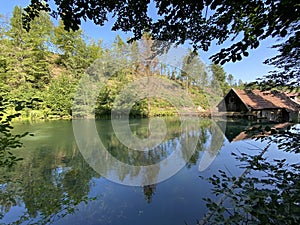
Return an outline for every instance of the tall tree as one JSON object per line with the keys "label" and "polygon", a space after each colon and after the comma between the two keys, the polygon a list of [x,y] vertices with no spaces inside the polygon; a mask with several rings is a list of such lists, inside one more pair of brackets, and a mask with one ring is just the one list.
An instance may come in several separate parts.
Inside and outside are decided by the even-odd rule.
{"label": "tall tree", "polygon": [[5,64],[6,66],[5,70],[6,82],[14,87],[18,87],[22,84],[26,83],[31,84],[30,86],[34,88],[42,88],[49,80],[49,63],[47,59],[49,55],[48,46],[47,44],[50,38],[52,26],[52,24],[48,15],[44,13],[34,19],[31,23],[32,28],[28,33],[23,29],[22,22],[22,9],[19,7],[14,7],[13,15],[10,21],[10,27],[6,33],[6,41],[7,51],[5,51]]}
{"label": "tall tree", "polygon": [[[63,19],[66,25],[66,29],[78,29],[82,19],[89,19],[101,26],[105,23],[108,17],[108,13],[114,13],[115,21],[112,30],[132,31],[134,36],[133,39],[140,39],[144,31],[149,31],[154,39],[169,41],[173,43],[182,44],[189,40],[195,49],[199,48],[207,51],[214,40],[218,44],[227,44],[227,47],[222,48],[219,52],[211,57],[214,62],[222,64],[231,61],[235,62],[249,55],[248,50],[258,48],[261,41],[270,38],[285,40],[275,47],[280,49],[280,54],[275,58],[268,62],[277,66],[283,70],[271,74],[268,78],[279,84],[292,80],[291,86],[299,84],[299,68],[297,63],[300,39],[299,31],[300,7],[298,0],[248,0],[238,1],[230,0],[222,1],[218,0],[180,1],[162,1],[154,0],[154,6],[157,12],[156,19],[150,18],[149,9],[149,0],[144,0],[140,1],[130,0],[125,2],[95,1],[90,2],[74,1],[55,1],[58,10],[52,8],[42,0],[32,0],[30,5],[26,9],[26,14],[24,18],[28,25],[30,20],[37,15],[37,11],[42,10],[48,11],[57,16],[58,15]],[[288,71],[287,75],[282,71]],[[282,64],[283,62],[287,67]]]}
{"label": "tall tree", "polygon": [[[140,64],[140,71],[142,72],[142,76],[147,76],[148,80],[149,83],[151,78],[153,76],[156,71],[158,65],[158,61],[156,57],[156,52],[154,52],[154,46],[155,42],[152,37],[149,33],[144,33],[140,42],[140,53],[142,62]],[[148,116],[150,116],[151,106],[151,100],[149,95],[148,94],[147,100],[147,104]]]}
{"label": "tall tree", "polygon": [[73,31],[69,31],[65,30],[65,24],[60,20],[58,26],[54,28],[54,36],[52,41],[57,48],[59,55],[57,62],[65,67],[69,71],[71,76],[75,78],[80,78],[85,70],[98,58],[100,57],[102,53],[101,42],[97,43],[93,41],[89,44],[87,42],[86,37],[84,37],[82,30]]}
{"label": "tall tree", "polygon": [[227,79],[229,86],[233,86],[234,84],[234,76],[231,74],[230,73],[227,77]]}
{"label": "tall tree", "polygon": [[189,50],[188,54],[184,57],[183,61],[181,77],[182,75],[184,80],[185,78],[186,86],[185,84],[187,92],[188,91],[188,87],[192,84],[202,87],[202,88],[207,85],[208,75],[206,72],[206,67],[205,65],[200,59],[197,52],[192,52],[194,51]]}
{"label": "tall tree", "polygon": [[226,82],[226,74],[223,68],[219,65],[215,64],[211,64],[210,67],[211,73],[212,71],[211,86],[214,88],[219,89],[219,87],[224,94],[228,91],[228,84]]}

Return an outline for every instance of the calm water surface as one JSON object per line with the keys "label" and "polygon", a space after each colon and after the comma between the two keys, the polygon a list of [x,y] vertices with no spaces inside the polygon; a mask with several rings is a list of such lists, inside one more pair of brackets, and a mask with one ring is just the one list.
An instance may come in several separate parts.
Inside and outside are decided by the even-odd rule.
{"label": "calm water surface", "polygon": [[[10,182],[4,180],[0,186],[0,193],[3,197],[0,201],[0,223],[43,224],[50,222],[54,224],[87,224],[138,225],[142,224],[173,225],[194,224],[203,217],[207,211],[203,197],[211,197],[209,183],[200,177],[209,177],[220,169],[225,170],[237,175],[243,173],[236,167],[239,163],[231,156],[231,152],[257,152],[266,144],[246,139],[240,132],[250,124],[246,122],[228,122],[220,121],[216,123],[208,119],[200,119],[199,124],[190,130],[183,130],[180,122],[174,118],[166,120],[167,133],[161,141],[147,152],[134,151],[123,145],[114,134],[110,120],[97,121],[96,125],[100,139],[109,153],[124,163],[135,165],[138,171],[126,171],[106,163],[107,159],[93,159],[101,169],[102,173],[98,172],[98,167],[86,159],[93,156],[79,150],[73,134],[72,122],[66,121],[59,121],[28,123],[19,123],[15,125],[15,132],[29,131],[35,135],[23,138],[25,148],[14,152],[23,159],[16,167],[7,171],[1,171]],[[184,167],[173,176],[159,183],[141,186],[130,186],[119,184],[126,179],[135,179],[138,175],[140,166],[158,162],[169,157],[175,148],[189,148],[183,143],[187,143],[197,136],[197,145],[195,151],[188,159],[183,153],[182,158],[186,163]],[[145,119],[130,120],[130,131],[137,137],[142,139],[149,137],[149,120]],[[158,178],[162,172],[157,169],[144,178],[152,181]],[[113,175],[116,183],[106,178]]]}

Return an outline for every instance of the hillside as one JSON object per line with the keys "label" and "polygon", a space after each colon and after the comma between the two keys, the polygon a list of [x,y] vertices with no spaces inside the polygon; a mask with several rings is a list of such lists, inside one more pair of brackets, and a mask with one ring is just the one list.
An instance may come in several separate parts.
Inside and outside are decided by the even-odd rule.
{"label": "hillside", "polygon": [[[177,88],[173,93],[184,93],[185,98],[192,99],[193,105],[188,107],[184,105],[175,105],[168,99],[147,96],[137,101],[132,107],[130,114],[135,117],[164,116],[178,113],[178,107],[184,108],[188,112],[201,112],[208,111],[220,98],[229,87],[226,79],[234,80],[231,74],[228,78],[222,67],[217,65],[205,66],[196,53],[189,51],[183,59],[180,65],[176,68],[159,61],[159,57],[152,60],[150,64],[148,60],[141,60],[142,56],[151,55],[151,50],[155,43],[148,34],[145,34],[140,42],[127,43],[117,36],[112,46],[104,48],[100,41],[95,41],[86,37],[82,31],[66,31],[61,21],[56,27],[51,21],[48,15],[42,14],[31,22],[31,28],[28,33],[23,29],[21,17],[22,9],[16,6],[8,24],[2,21],[0,31],[0,45],[2,50],[0,54],[0,84],[1,90],[0,95],[14,103],[18,103],[24,107],[21,113],[21,119],[38,119],[71,118],[74,97],[81,79],[85,75],[95,73],[105,81],[96,94],[98,95],[95,107],[95,113],[97,117],[106,117],[110,115],[114,103],[121,91],[131,83],[136,82],[140,79],[150,77],[165,80],[174,84]],[[10,113],[14,112],[13,106]]]}

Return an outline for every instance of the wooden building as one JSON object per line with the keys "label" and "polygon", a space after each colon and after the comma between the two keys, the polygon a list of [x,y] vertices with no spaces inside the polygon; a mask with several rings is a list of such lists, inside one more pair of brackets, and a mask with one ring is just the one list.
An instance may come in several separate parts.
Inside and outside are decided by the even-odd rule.
{"label": "wooden building", "polygon": [[217,106],[219,112],[226,112],[229,116],[231,112],[232,113],[237,113],[242,116],[247,116],[248,118],[252,118],[259,119],[276,122],[297,121],[299,120],[300,105],[293,100],[290,99],[289,96],[282,92],[274,91],[247,90],[240,90],[232,88],[225,96],[221,102]]}

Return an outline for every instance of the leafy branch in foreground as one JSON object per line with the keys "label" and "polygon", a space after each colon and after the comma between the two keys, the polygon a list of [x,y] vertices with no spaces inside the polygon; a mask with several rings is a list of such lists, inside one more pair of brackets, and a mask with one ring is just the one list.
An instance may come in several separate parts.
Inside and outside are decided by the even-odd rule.
{"label": "leafy branch in foreground", "polygon": [[[18,161],[22,160],[22,158],[17,158],[11,151],[11,150],[16,149],[22,147],[22,143],[21,143],[20,139],[28,134],[29,133],[17,134],[15,135],[11,133],[13,127],[11,124],[12,120],[20,115],[19,113],[15,113],[11,115],[7,115],[7,109],[13,105],[7,100],[0,95],[0,168],[3,167],[12,167]],[[18,111],[22,109],[23,107],[21,102],[18,102],[16,106],[15,105],[15,110]]]}
{"label": "leafy branch in foreground", "polygon": [[[38,11],[44,11],[56,18],[61,18],[67,30],[79,30],[82,20],[92,20],[96,25],[103,26],[109,19],[110,14],[114,19],[112,30],[120,30],[124,32],[132,32],[132,40],[139,40],[146,31],[155,39],[177,44],[189,43],[194,49],[208,51],[215,43],[222,46],[219,51],[209,57],[213,62],[223,64],[227,62],[235,62],[249,56],[249,50],[257,49],[262,41],[271,38],[278,43],[272,46],[279,50],[279,54],[264,63],[276,66],[278,70],[271,72],[262,83],[274,86],[283,85],[295,86],[299,87],[299,58],[300,28],[299,24],[300,16],[300,6],[298,0],[242,0],[238,1],[232,0],[206,0],[190,1],[186,0],[178,1],[163,1],[153,0],[151,5],[149,0],[107,1],[66,1],[58,0],[54,3],[56,7],[50,7],[49,0],[31,0],[30,4],[24,9],[23,18],[23,25],[28,31],[30,27],[30,22],[39,15]],[[168,49],[168,45],[162,47]]]}
{"label": "leafy branch in foreground", "polygon": [[291,128],[290,130],[280,133],[277,134],[271,137],[270,136],[271,141],[278,144],[278,148],[283,150],[287,152],[300,153],[300,130],[296,128]]}
{"label": "leafy branch in foreground", "polygon": [[240,1],[238,2],[230,0],[225,1],[211,0],[187,1],[160,1],[154,0],[152,5],[156,10],[156,15],[150,17],[148,11],[150,7],[148,0],[140,1],[114,1],[116,2],[104,1],[79,2],[73,1],[55,1],[56,9],[51,8],[47,1],[33,0],[25,9],[23,15],[24,26],[28,31],[30,28],[30,22],[39,15],[38,11],[45,11],[54,17],[59,17],[63,20],[67,30],[71,29],[76,30],[80,27],[82,20],[91,20],[97,25],[102,26],[107,22],[109,13],[112,13],[115,20],[113,24],[112,30],[121,30],[125,32],[131,31],[135,40],[140,39],[145,31],[148,31],[155,39],[169,41],[178,44],[182,44],[189,41],[194,48],[207,51],[213,41],[217,41],[217,44],[222,44],[228,40],[232,41],[229,47],[224,48],[218,53],[212,56],[213,61],[219,61],[224,62],[240,60],[249,55],[247,49],[256,49],[261,41],[269,37],[276,38],[283,38],[288,36],[292,32],[291,27],[299,21],[299,6],[298,1],[294,0],[284,1],[277,0],[273,1]]}
{"label": "leafy branch in foreground", "polygon": [[277,69],[273,71],[270,71],[268,75],[261,79],[259,79],[260,83],[268,87],[269,88],[273,88],[279,86],[288,87],[289,89],[293,89],[300,90],[300,62],[299,64],[300,58],[300,53],[299,55],[300,47],[300,22],[293,24],[290,29],[290,33],[295,35],[290,35],[288,39],[284,42],[280,44],[274,45],[273,48],[278,48],[279,54],[272,58],[265,61],[264,63],[271,65],[276,67]]}
{"label": "leafy branch in foreground", "polygon": [[295,128],[285,132],[279,132],[274,135],[266,137],[261,136],[260,138],[269,141],[269,145],[257,155],[251,155],[244,153],[238,155],[233,153],[236,159],[242,163],[241,168],[246,170],[239,178],[220,170],[218,175],[214,175],[207,180],[213,185],[212,193],[218,196],[222,196],[219,202],[215,202],[209,198],[203,199],[206,201],[209,212],[199,224],[295,224],[299,224],[300,220],[300,164],[289,162],[286,158],[276,159],[277,158],[269,159],[263,155],[268,150],[270,143],[277,143],[278,151],[285,151],[298,157],[299,149],[299,131]]}
{"label": "leafy branch in foreground", "polygon": [[300,129],[294,126],[292,126],[292,123],[285,123],[286,129],[280,128],[273,128],[267,125],[268,126],[262,127],[263,126],[252,127],[246,131],[252,138],[256,140],[267,141],[271,143],[275,143],[279,149],[285,151],[285,152],[300,153]]}

